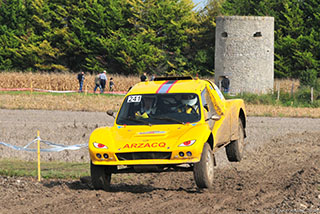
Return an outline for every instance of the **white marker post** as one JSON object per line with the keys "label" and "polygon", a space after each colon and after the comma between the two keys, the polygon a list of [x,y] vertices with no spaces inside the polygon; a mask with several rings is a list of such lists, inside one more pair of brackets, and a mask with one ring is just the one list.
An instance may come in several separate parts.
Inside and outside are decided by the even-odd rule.
{"label": "white marker post", "polygon": [[40,170],[41,172],[40,163],[40,133],[38,129],[37,134],[37,146],[38,162],[38,180],[40,183],[41,179],[41,175]]}

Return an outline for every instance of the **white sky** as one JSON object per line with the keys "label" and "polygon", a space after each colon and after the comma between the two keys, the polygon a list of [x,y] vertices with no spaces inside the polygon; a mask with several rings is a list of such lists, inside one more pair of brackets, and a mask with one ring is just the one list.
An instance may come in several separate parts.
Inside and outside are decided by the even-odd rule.
{"label": "white sky", "polygon": [[206,0],[193,0],[194,3],[199,5],[197,6],[199,7],[204,7],[204,6],[206,2]]}

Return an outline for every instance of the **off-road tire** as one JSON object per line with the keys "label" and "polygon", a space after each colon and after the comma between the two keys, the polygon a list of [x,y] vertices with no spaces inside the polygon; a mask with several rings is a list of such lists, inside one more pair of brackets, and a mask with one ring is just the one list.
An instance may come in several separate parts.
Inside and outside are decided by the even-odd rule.
{"label": "off-road tire", "polygon": [[91,161],[90,169],[91,173],[91,181],[94,188],[95,189],[97,190],[102,189],[107,191],[110,188],[111,174],[112,176],[111,169],[109,166],[98,165],[94,165]]}
{"label": "off-road tire", "polygon": [[242,122],[240,118],[239,117],[238,128],[239,138],[236,140],[232,141],[225,147],[226,149],[226,153],[227,157],[230,162],[240,162],[243,156],[244,146],[244,131]]}
{"label": "off-road tire", "polygon": [[214,158],[210,145],[207,143],[205,143],[203,149],[200,162],[194,164],[193,173],[194,173],[194,177],[196,184],[199,188],[212,188],[213,184],[214,172]]}

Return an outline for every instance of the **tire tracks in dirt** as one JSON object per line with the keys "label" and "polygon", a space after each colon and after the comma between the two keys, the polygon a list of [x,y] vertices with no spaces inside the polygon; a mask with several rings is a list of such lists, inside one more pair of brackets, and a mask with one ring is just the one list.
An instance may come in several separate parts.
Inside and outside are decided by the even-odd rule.
{"label": "tire tracks in dirt", "polygon": [[[240,163],[231,163],[226,160],[225,151],[221,150],[217,156],[218,165],[215,169],[215,183],[212,190],[201,190],[197,189],[191,172],[180,172],[141,174],[129,174],[113,175],[112,182],[112,188],[110,192],[92,190],[90,184],[75,180],[45,180],[39,183],[34,178],[20,177],[0,177],[0,213],[91,213],[95,212],[110,213],[224,213],[296,213],[297,211],[313,213],[320,213],[320,120],[307,118],[271,118],[249,117],[247,125],[248,143],[244,158]],[[73,112],[69,115],[64,112],[43,112],[31,111],[24,119],[25,111],[6,111],[0,110],[0,127],[2,131],[1,135],[8,139],[16,137],[22,141],[28,140],[30,131],[34,125],[30,128],[25,121],[23,131],[14,118],[21,117],[20,121],[35,120],[40,120],[45,129],[54,132],[47,137],[54,142],[82,140],[83,132],[87,137],[91,134],[87,132],[97,124],[103,124],[102,114],[85,114],[82,119],[82,112]],[[78,160],[72,156],[87,155],[87,151],[78,151],[65,157],[66,153],[57,153],[54,159],[70,161]],[[15,156],[3,148],[0,152],[1,157]],[[24,154],[17,154],[20,158],[25,159]],[[2,120],[12,122],[1,123]],[[51,117],[57,122],[51,122]],[[10,117],[4,117],[6,113]],[[111,124],[112,120],[106,123]]]}

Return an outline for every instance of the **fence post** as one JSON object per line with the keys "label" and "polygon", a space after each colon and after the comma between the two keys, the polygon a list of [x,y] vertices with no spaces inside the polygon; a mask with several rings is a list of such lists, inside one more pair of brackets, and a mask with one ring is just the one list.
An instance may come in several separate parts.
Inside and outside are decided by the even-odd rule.
{"label": "fence post", "polygon": [[293,97],[294,87],[294,83],[292,83],[291,92],[291,97]]}
{"label": "fence post", "polygon": [[312,104],[314,99],[313,94],[313,87],[311,87],[311,102]]}
{"label": "fence post", "polygon": [[41,179],[41,175],[40,170],[41,172],[40,163],[40,132],[38,129],[37,134],[37,146],[38,162],[38,180],[40,183]]}
{"label": "fence post", "polygon": [[280,81],[277,85],[277,100],[281,99],[280,98]]}

